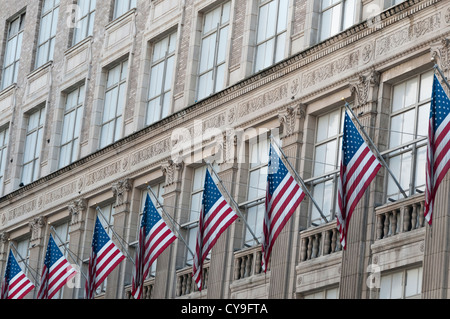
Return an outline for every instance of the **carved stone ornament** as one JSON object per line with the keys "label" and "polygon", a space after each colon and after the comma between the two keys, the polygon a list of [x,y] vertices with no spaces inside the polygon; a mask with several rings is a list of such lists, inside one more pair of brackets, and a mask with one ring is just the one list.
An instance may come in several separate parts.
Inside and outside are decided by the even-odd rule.
{"label": "carved stone ornament", "polygon": [[291,135],[298,130],[298,125],[296,125],[300,119],[304,119],[306,112],[306,106],[300,103],[300,104],[293,106],[288,106],[285,111],[279,114],[278,117],[283,130],[283,135],[286,137]]}
{"label": "carved stone ornament", "polygon": [[46,218],[42,216],[38,217],[34,217],[29,223],[29,225],[31,232],[31,241],[38,240],[42,238],[43,237],[44,227],[46,224]]}
{"label": "carved stone ornament", "polygon": [[9,233],[5,232],[2,232],[0,235],[0,244],[6,244],[9,240]]}
{"label": "carved stone ornament", "polygon": [[69,212],[71,217],[71,225],[73,225],[82,222],[83,216],[82,212],[86,211],[87,207],[87,201],[84,199],[77,199],[69,204],[68,207]]}
{"label": "carved stone ornament", "polygon": [[355,94],[355,106],[359,107],[364,105],[371,101],[371,89],[379,84],[380,74],[373,69],[366,74],[360,74],[356,80],[350,82],[350,88],[351,92]]}
{"label": "carved stone ornament", "polygon": [[162,171],[166,178],[165,186],[168,186],[180,180],[180,174],[184,167],[184,162],[181,162],[177,163],[171,160],[169,160],[161,166]]}
{"label": "carved stone ornament", "polygon": [[449,51],[450,43],[450,39],[444,38],[438,42],[431,45],[431,56],[432,60],[436,63],[443,72],[448,72],[450,68],[450,49]]}
{"label": "carved stone ornament", "polygon": [[127,192],[129,192],[132,188],[132,184],[131,179],[127,178],[117,182],[112,185],[112,189],[113,193],[116,198],[116,206],[122,205],[126,203],[125,197]]}

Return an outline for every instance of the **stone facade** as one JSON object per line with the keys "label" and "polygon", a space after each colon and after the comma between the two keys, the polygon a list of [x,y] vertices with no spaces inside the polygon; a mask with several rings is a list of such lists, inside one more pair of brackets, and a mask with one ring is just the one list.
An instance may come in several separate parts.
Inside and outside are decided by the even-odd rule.
{"label": "stone facade", "polygon": [[[216,159],[221,178],[243,215],[223,233],[204,266],[205,288],[198,292],[191,277],[192,268],[186,261],[188,250],[179,238],[159,257],[154,273],[146,282],[145,298],[303,298],[335,291],[338,298],[383,298],[389,276],[420,268],[420,290],[412,296],[426,298],[448,298],[448,235],[450,174],[445,178],[438,193],[433,227],[428,226],[423,218],[424,195],[411,187],[407,197],[390,201],[387,196],[388,172],[382,168],[358,205],[351,219],[347,250],[341,250],[334,214],[328,223],[311,224],[313,205],[307,196],[278,237],[267,273],[261,273],[261,251],[258,245],[246,245],[247,194],[249,186],[248,148],[252,139],[269,131],[278,132],[292,164],[312,193],[317,179],[314,174],[315,151],[319,117],[344,107],[343,99],[349,102],[386,160],[396,151],[389,148],[392,91],[396,84],[433,69],[435,63],[449,76],[450,3],[443,0],[408,0],[392,6],[381,0],[356,1],[354,23],[343,31],[319,43],[320,0],[288,1],[286,41],[283,59],[255,74],[254,69],[258,28],[258,1],[231,0],[230,23],[225,56],[225,88],[200,101],[196,97],[203,22],[203,16],[226,1],[200,0],[137,0],[137,6],[115,19],[113,0],[97,1],[92,35],[73,45],[73,0],[60,0],[53,60],[35,68],[43,0],[3,1],[0,22],[0,63],[5,60],[9,23],[19,14],[26,13],[17,82],[0,91],[0,129],[9,128],[9,136],[0,205],[0,272],[3,276],[10,245],[28,243],[25,260],[31,273],[39,279],[47,240],[53,226],[67,225],[68,259],[86,273],[97,207],[112,207],[114,239],[120,249],[127,249],[127,257],[113,273],[96,298],[130,298],[130,287],[142,199],[147,187],[162,184],[165,211],[185,239],[189,237],[189,216],[194,170],[208,159]],[[145,124],[151,61],[155,42],[176,31],[175,62],[169,116],[150,125]],[[109,69],[128,60],[120,139],[105,147],[99,148]],[[64,107],[67,94],[81,85],[85,85],[78,157],[69,166],[58,167],[64,123]],[[39,177],[29,184],[21,186],[28,117],[38,106],[46,109],[39,158]],[[85,279],[81,276],[79,285],[65,286],[61,298],[82,298]],[[336,169],[323,178],[336,178]],[[403,147],[416,147],[421,139]]]}

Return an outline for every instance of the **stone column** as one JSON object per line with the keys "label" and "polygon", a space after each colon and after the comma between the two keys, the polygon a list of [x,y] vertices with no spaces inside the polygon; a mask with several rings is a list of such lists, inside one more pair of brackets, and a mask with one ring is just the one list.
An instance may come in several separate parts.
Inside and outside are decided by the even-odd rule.
{"label": "stone column", "polygon": [[[297,209],[286,224],[276,240],[273,247],[270,259],[269,267],[270,271],[270,279],[269,298],[279,299],[294,298],[296,276],[295,269],[297,257],[300,250],[299,241],[300,209]],[[306,106],[298,103],[287,106],[284,111],[279,114],[279,118],[281,127],[282,147],[289,161],[296,171],[299,172],[300,161],[296,160],[300,157],[303,137],[303,133],[302,129],[304,123]],[[290,172],[290,167],[287,163],[286,165]],[[296,180],[295,173],[291,172]]]}
{"label": "stone column", "polygon": [[3,277],[6,269],[6,265],[10,249],[9,240],[9,234],[6,232],[2,232],[4,233],[0,233],[0,273]]}
{"label": "stone column", "polygon": [[[426,225],[425,242],[423,265],[422,298],[427,299],[445,299],[449,298],[450,294],[449,272],[450,268],[450,255],[449,251],[450,247],[450,200],[449,196],[450,192],[450,172],[447,172],[437,191],[434,204],[432,221],[432,225]],[[432,45],[431,53],[434,61],[439,67],[448,79],[450,75],[450,40],[445,38],[440,41]],[[440,79],[442,86],[449,96],[450,91],[439,75],[437,79]]]}
{"label": "stone column", "polygon": [[[185,246],[171,222],[163,212],[162,217],[168,226],[178,238],[158,257],[153,298],[158,299],[171,298],[175,298],[177,261],[177,252],[179,253],[185,250]],[[165,184],[163,197],[165,202],[163,203],[165,211],[171,218],[176,220],[177,207],[179,206],[181,189],[182,174],[184,167],[184,162],[175,163],[173,160],[169,160],[163,164],[161,168],[165,176]]]}
{"label": "stone column", "polygon": [[[132,180],[127,178],[126,179],[120,180],[112,185],[112,191],[116,200],[114,207],[114,231],[120,238],[116,238],[116,235],[112,234],[112,240],[123,253],[127,257],[128,250],[127,246],[123,247],[122,242],[125,246],[124,239],[127,235],[127,232],[126,232],[130,210],[130,206],[132,189]],[[124,292],[124,283],[125,267],[128,260],[125,259],[110,273],[107,279],[107,283],[105,297],[107,299],[122,299]]]}
{"label": "stone column", "polygon": [[[378,175],[371,183],[367,189],[353,212],[349,225],[347,237],[347,246],[343,253],[341,268],[340,290],[339,297],[345,299],[355,299],[366,298],[370,293],[365,283],[369,274],[366,270],[370,262],[370,246],[373,242],[375,238],[376,226],[376,218],[374,208],[375,198],[381,198],[382,194],[383,177],[379,176],[384,170],[380,169]],[[376,127],[377,113],[377,102],[379,78],[379,73],[373,70],[361,74],[350,83],[350,89],[354,94],[353,111],[375,144],[377,139],[374,138],[375,131],[369,127]],[[358,122],[354,121],[356,127],[361,132]],[[365,136],[361,134],[366,142]]]}
{"label": "stone column", "polygon": [[68,208],[70,217],[69,240],[68,248],[72,251],[74,255],[79,257],[81,260],[74,260],[69,253],[67,257],[70,263],[74,264],[79,266],[78,273],[72,280],[74,281],[74,289],[69,289],[71,288],[64,289],[63,297],[66,299],[83,298],[84,294],[83,288],[86,279],[82,276],[81,272],[86,272],[81,261],[90,257],[87,253],[84,257],[82,252],[86,217],[87,211],[87,201],[84,199],[78,199],[69,203]]}
{"label": "stone column", "polygon": [[34,217],[29,223],[31,233],[29,253],[29,262],[28,266],[32,269],[36,271],[38,281],[35,289],[36,291],[36,297],[38,291],[41,278],[42,269],[44,262],[45,254],[47,247],[43,245],[47,244],[48,240],[45,239],[47,221],[46,217]]}

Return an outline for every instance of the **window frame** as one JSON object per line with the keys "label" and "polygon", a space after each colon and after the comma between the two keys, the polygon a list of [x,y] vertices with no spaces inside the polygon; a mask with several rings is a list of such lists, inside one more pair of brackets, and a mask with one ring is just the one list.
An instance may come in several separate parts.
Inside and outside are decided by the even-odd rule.
{"label": "window frame", "polygon": [[[280,1],[287,1],[285,16],[288,17],[289,11],[290,0],[264,0],[258,4],[257,13],[257,20],[255,38],[255,48],[254,59],[253,72],[256,73],[261,71],[281,61],[286,58],[287,54],[285,46],[281,47],[283,51],[283,57],[279,58],[279,55],[277,43],[279,42],[285,45],[288,32],[288,20],[290,19],[286,18],[286,25],[284,29],[278,31],[278,22],[283,19],[280,19]],[[260,28],[261,16],[261,9],[265,6],[275,2],[276,1],[276,5],[277,11],[276,15],[275,30],[274,34],[272,36],[268,36],[264,35],[264,39],[258,41],[261,32]],[[270,53],[272,57],[272,62],[268,64],[265,63],[264,58],[260,68],[258,61],[260,61],[258,55],[258,49],[272,40],[274,40],[273,50]],[[283,36],[283,33],[286,37],[284,41],[280,41],[279,38]],[[267,48],[264,51],[266,57]]]}
{"label": "window frame", "polygon": [[[61,139],[60,143],[59,152],[58,167],[62,168],[74,162],[79,158],[80,146],[80,142],[82,126],[82,119],[84,115],[85,89],[85,84],[82,84],[77,87],[66,94],[65,98],[63,120]],[[72,137],[66,141],[63,141],[64,135],[67,130],[65,126],[67,116],[75,112],[73,127],[71,134]],[[63,148],[69,145],[72,144],[69,152],[70,154],[68,163],[61,163]],[[70,94],[74,93],[76,91],[77,102],[68,109],[69,98]],[[69,123],[69,128],[71,125]]]}
{"label": "window frame", "polygon": [[5,127],[0,127],[0,198],[3,194],[4,188],[4,181],[6,169],[7,162],[7,158],[9,142],[9,126],[3,126]]}
{"label": "window frame", "polygon": [[[332,1],[336,1],[335,3],[331,3],[327,7],[323,7],[323,0],[317,0],[320,1],[320,9],[319,13],[320,19],[319,25],[318,40],[320,42],[324,41],[332,37],[349,28],[355,24],[357,13],[357,0],[329,0]],[[338,25],[338,30],[333,33],[333,27],[332,22],[335,17],[331,16],[331,19],[324,19],[324,13],[330,10],[332,15],[333,8],[342,5],[340,10],[338,20],[339,18]],[[352,14],[353,20],[349,25],[346,25],[346,16],[348,13],[346,9],[346,5],[349,1],[354,1]],[[323,35],[324,26],[323,21],[330,21],[329,29],[326,35]]]}
{"label": "window frame", "polygon": [[[418,175],[418,163],[419,165],[418,154],[419,151],[425,151],[425,161],[426,159],[427,138],[427,126],[424,132],[426,136],[419,136],[419,115],[420,108],[431,104],[431,97],[420,100],[422,80],[423,76],[429,74],[433,74],[432,70],[428,69],[414,74],[391,85],[389,112],[389,122],[388,126],[389,134],[387,142],[387,149],[380,154],[386,158],[387,163],[391,168],[392,159],[401,156],[411,154],[411,163],[409,164],[408,187],[402,187],[408,196],[418,193],[423,192],[425,188],[425,178],[422,185],[416,185]],[[392,134],[402,132],[401,135],[411,135],[407,132],[401,131],[394,131],[392,127],[392,119],[412,111],[414,114],[413,137],[408,141],[394,146],[390,146]],[[393,112],[394,94],[395,87],[411,81],[413,79],[417,79],[416,96],[413,104],[406,107],[401,107],[397,110]],[[400,191],[396,185],[394,187],[396,192],[392,194],[388,193],[389,184],[394,182],[390,175],[386,175],[385,182],[385,202],[394,201],[403,198]],[[401,176],[399,177],[395,170],[393,170],[399,183],[401,184]],[[428,108],[426,121],[428,124],[429,108]],[[400,163],[401,167],[405,164],[401,159]],[[426,171],[424,166],[423,171]]]}
{"label": "window frame", "polygon": [[[152,53],[150,62],[149,85],[147,95],[146,105],[145,126],[151,125],[166,117],[171,113],[173,96],[173,87],[176,55],[177,39],[177,30],[154,42],[152,46]],[[158,59],[154,60],[156,46],[166,40],[168,39],[164,56]],[[156,68],[163,63],[162,69],[163,69],[161,82],[160,80],[153,77],[152,71]],[[152,86],[155,81],[162,83],[160,91],[155,90],[155,95],[152,95]],[[151,106],[152,101],[156,101],[160,99],[159,103],[155,106],[159,106],[159,113],[156,117],[157,110]],[[169,59],[173,59],[172,67],[170,68]],[[172,52],[170,49],[172,45],[172,41],[174,42]],[[167,102],[167,110],[164,108]],[[167,80],[169,77],[170,81]]]}
{"label": "window frame", "polygon": [[[93,34],[93,31],[95,20],[97,0],[77,0],[77,8],[80,8],[80,10],[77,10],[75,18],[75,24],[72,41],[72,45],[74,46]],[[80,12],[81,8],[80,3],[81,1],[85,1],[89,2],[88,11],[83,15],[83,12]],[[83,32],[83,26],[87,26],[84,33],[79,36],[80,32]],[[88,20],[86,24],[84,24],[84,19]],[[79,27],[80,23],[82,27]]]}
{"label": "window frame", "polygon": [[[232,11],[231,0],[220,4],[220,5],[204,13],[202,19],[201,35],[199,53],[198,68],[196,92],[196,101],[201,100],[206,98],[213,94],[223,90],[226,86],[227,74],[228,74],[226,66],[227,66],[228,54],[226,54],[229,43],[229,39],[231,28],[231,15]],[[202,59],[204,50],[206,47],[206,39],[215,36],[212,66],[207,66],[203,71],[202,66]],[[220,7],[220,21],[217,26],[205,31],[205,26],[208,15],[212,13]],[[204,89],[202,83],[202,77],[205,77],[212,73],[212,87],[209,89],[207,85]],[[225,6],[228,6],[228,20],[221,22],[224,15]],[[225,37],[224,42],[225,48],[225,52],[221,52],[220,46],[223,36]],[[223,78],[220,78],[218,69],[222,67],[223,69]],[[223,59],[219,61],[219,54],[223,54]],[[226,34],[224,35],[221,32],[226,29]],[[222,85],[220,87],[220,81],[222,81]],[[204,79],[208,82],[208,78]]]}
{"label": "window frame", "polygon": [[[60,0],[44,0],[42,3],[42,10],[40,18],[40,24],[37,42],[35,68],[38,68],[44,65],[49,61],[53,60],[54,56],[54,52],[55,40],[57,33],[57,29],[56,31],[59,16]],[[43,34],[44,18],[51,15],[49,34]],[[48,10],[44,12],[46,1],[53,1],[52,7]],[[48,44],[46,52],[40,51]],[[41,54],[45,54],[45,59],[41,61]],[[43,39],[41,38],[46,37]],[[56,25],[53,24],[56,23]]]}
{"label": "window frame", "polygon": [[[39,178],[40,172],[40,157],[42,149],[43,139],[43,132],[45,121],[45,108],[46,107],[42,106],[35,109],[28,114],[27,118],[26,133],[22,165],[22,169],[21,180],[24,185],[31,183],[35,181]],[[33,157],[30,161],[26,161],[27,145],[28,138],[35,133],[37,134],[35,143],[34,148]],[[31,164],[32,164],[31,174],[31,178],[29,182],[24,180],[25,166]],[[37,126],[30,130],[30,119],[33,114],[39,113],[38,121]]]}
{"label": "window frame", "polygon": [[[18,14],[18,16],[10,20],[8,24],[7,33],[5,41],[6,42],[5,49],[5,54],[3,63],[2,68],[2,74],[1,81],[0,90],[2,90],[13,84],[17,82],[19,68],[21,55],[22,43],[23,38],[25,21],[26,17],[26,12]],[[12,49],[9,47],[15,37],[17,39],[15,43],[14,52],[14,57],[12,62],[7,65],[8,61],[7,62],[8,51]],[[6,70],[12,67],[13,72],[10,81],[6,81]],[[13,23],[19,19],[18,31],[13,34],[11,34]]]}
{"label": "window frame", "polygon": [[[137,7],[137,0],[114,0],[113,19],[114,20],[120,17],[129,11]],[[119,11],[118,8],[122,9],[123,4],[122,2],[122,6],[119,6],[117,5],[121,3],[118,1],[126,1],[129,3],[125,6],[129,9]]]}
{"label": "window frame", "polygon": [[[129,60],[127,59],[119,62],[108,69],[106,73],[106,79],[104,96],[102,117],[100,127],[100,136],[99,147],[102,148],[109,146],[119,140],[123,135],[123,130],[124,122],[123,120],[126,103],[126,99],[128,88],[128,76]],[[107,103],[107,94],[114,90],[117,90],[115,105],[114,117],[108,119],[104,117],[111,113],[110,106],[111,103]],[[119,68],[118,81],[113,83],[109,86],[108,85],[109,79],[112,74],[111,73],[115,68]],[[112,123],[113,127],[111,138],[109,130],[105,133],[109,134],[106,137],[107,140],[103,141],[104,135],[104,129]],[[121,97],[120,90],[123,85],[125,91]],[[126,75],[124,77],[123,75],[125,71]],[[114,95],[110,96],[114,98]],[[119,109],[121,113],[118,113]]]}
{"label": "window frame", "polygon": [[[381,273],[380,282],[380,287],[378,299],[395,299],[391,297],[392,295],[392,278],[390,281],[389,288],[389,292],[390,298],[381,298],[382,290],[381,292],[382,287],[383,279],[396,275],[401,274],[402,278],[401,285],[401,294],[400,298],[394,298],[397,299],[417,299],[421,298],[422,292],[421,294],[421,288],[423,284],[423,265],[417,265],[412,267],[410,266],[406,268],[400,270],[394,271],[389,271],[386,273]],[[414,295],[406,296],[406,291],[408,283],[408,272],[418,270],[418,279],[420,279],[420,282],[417,282],[419,286],[417,286],[419,293]]]}

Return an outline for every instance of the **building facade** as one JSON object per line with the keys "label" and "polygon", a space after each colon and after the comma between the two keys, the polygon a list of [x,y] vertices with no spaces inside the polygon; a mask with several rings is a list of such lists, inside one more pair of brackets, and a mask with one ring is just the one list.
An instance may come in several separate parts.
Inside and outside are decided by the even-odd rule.
{"label": "building facade", "polygon": [[[423,216],[427,130],[434,64],[449,76],[450,2],[442,0],[124,0],[1,0],[0,23],[0,273],[3,277],[11,246],[23,270],[33,282],[39,284],[48,237],[51,233],[70,262],[77,266],[80,274],[54,298],[82,299],[96,215],[101,214],[101,221],[126,258],[97,290],[97,298],[130,299],[132,271],[142,208],[149,186],[159,199],[158,210],[179,237],[158,259],[146,281],[145,299],[261,298],[291,299],[316,298],[449,298],[450,174],[446,176],[438,191],[432,226],[427,225]],[[335,217],[344,103],[348,101],[403,189],[402,193],[385,167],[380,170],[359,203],[351,219],[346,250],[341,250]],[[295,170],[302,178],[326,219],[307,196],[276,240],[268,272],[261,272],[261,240],[269,135],[277,137]],[[198,292],[192,279],[192,255],[198,224],[204,176],[209,161],[218,173],[224,195],[241,216],[222,234],[204,265],[204,289]],[[26,298],[35,298],[38,291],[32,291]]]}

